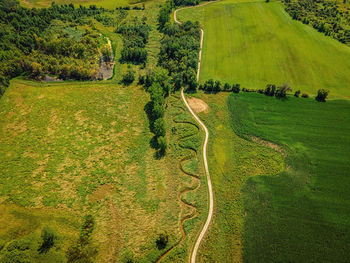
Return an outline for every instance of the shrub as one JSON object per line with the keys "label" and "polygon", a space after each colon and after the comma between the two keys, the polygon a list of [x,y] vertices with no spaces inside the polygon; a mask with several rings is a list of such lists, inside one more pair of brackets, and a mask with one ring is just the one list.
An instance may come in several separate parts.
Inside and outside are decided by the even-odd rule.
{"label": "shrub", "polygon": [[161,250],[165,248],[168,242],[168,236],[163,234],[160,234],[157,240],[156,239],[156,243],[158,250]]}
{"label": "shrub", "polygon": [[329,91],[324,89],[319,89],[318,92],[317,96],[314,98],[319,102],[326,102],[326,99],[329,93]]}
{"label": "shrub", "polygon": [[300,90],[299,90],[295,92],[294,95],[295,97],[299,97],[299,96],[301,92]]}
{"label": "shrub", "polygon": [[289,86],[288,84],[285,84],[279,87],[278,88],[275,94],[275,97],[278,98],[286,98],[286,96],[288,91],[292,91],[292,90]]}
{"label": "shrub", "polygon": [[306,93],[304,93],[300,96],[303,98],[309,98],[309,95]]}
{"label": "shrub", "polygon": [[166,131],[165,124],[164,120],[162,118],[158,118],[160,119],[155,120],[154,125],[154,129],[153,129],[155,134],[157,137],[164,136],[165,136]]}
{"label": "shrub", "polygon": [[135,75],[134,71],[130,70],[129,69],[125,75],[123,75],[122,82],[124,85],[128,85],[132,84],[135,79]]}
{"label": "shrub", "polygon": [[39,253],[45,253],[49,251],[50,249],[54,244],[56,237],[55,233],[48,227],[44,227],[41,234],[42,242],[42,243],[39,249],[38,250]]}
{"label": "shrub", "polygon": [[229,83],[225,83],[223,89],[224,91],[228,91],[232,88],[231,87]]}
{"label": "shrub", "polygon": [[162,104],[155,102],[153,102],[152,114],[152,118],[155,120],[163,117],[164,115],[164,108]]}
{"label": "shrub", "polygon": [[240,84],[236,84],[232,86],[232,91],[235,93],[239,93],[240,91]]}
{"label": "shrub", "polygon": [[266,96],[274,96],[276,91],[276,85],[270,84],[269,83],[266,87],[265,92],[264,92]]}
{"label": "shrub", "polygon": [[165,137],[163,136],[161,136],[157,138],[157,141],[159,149],[160,154],[163,155],[165,154],[167,147],[167,141]]}

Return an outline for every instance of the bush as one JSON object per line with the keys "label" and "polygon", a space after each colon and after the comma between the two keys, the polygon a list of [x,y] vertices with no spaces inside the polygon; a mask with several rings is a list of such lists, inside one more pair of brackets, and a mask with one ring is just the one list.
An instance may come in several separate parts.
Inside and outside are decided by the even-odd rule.
{"label": "bush", "polygon": [[235,93],[239,93],[240,91],[240,84],[236,84],[232,86],[232,91]]}
{"label": "bush", "polygon": [[292,91],[292,90],[289,86],[288,84],[285,84],[279,87],[278,88],[275,94],[275,97],[278,98],[286,98],[286,96],[288,91]]}
{"label": "bush", "polygon": [[274,96],[276,91],[276,85],[270,84],[269,83],[266,87],[265,92],[264,92],[266,96]]}
{"label": "bush", "polygon": [[157,240],[156,239],[156,243],[158,250],[161,250],[165,248],[168,242],[168,236],[163,234],[160,234]]}
{"label": "bush", "polygon": [[155,120],[154,124],[154,128],[153,130],[155,134],[157,137],[164,136],[165,136],[166,131],[165,127],[165,123],[163,119],[162,118],[158,118],[160,119]]}
{"label": "bush", "polygon": [[309,95],[306,93],[304,93],[300,96],[303,98],[309,98]]}
{"label": "bush", "polygon": [[228,91],[232,88],[231,87],[229,83],[225,83],[223,89],[224,91]]}
{"label": "bush", "polygon": [[123,75],[122,82],[125,85],[129,85],[133,83],[135,79],[135,75],[134,71],[130,70],[129,69],[125,75]]}
{"label": "bush", "polygon": [[314,98],[319,102],[326,102],[326,99],[329,93],[329,91],[324,89],[319,89],[318,92],[317,96]]}
{"label": "bush", "polygon": [[299,90],[295,92],[294,95],[295,97],[299,97],[299,96],[301,92],[300,90]]}
{"label": "bush", "polygon": [[42,243],[39,249],[38,250],[39,253],[45,253],[49,251],[50,249],[54,244],[56,237],[55,233],[48,227],[44,227],[41,234],[42,242]]}
{"label": "bush", "polygon": [[159,137],[158,137],[157,141],[159,149],[160,154],[163,155],[165,154],[167,147],[167,141],[165,137],[161,136]]}
{"label": "bush", "polygon": [[155,102],[153,102],[152,114],[152,118],[155,120],[163,117],[164,115],[164,108],[162,104]]}

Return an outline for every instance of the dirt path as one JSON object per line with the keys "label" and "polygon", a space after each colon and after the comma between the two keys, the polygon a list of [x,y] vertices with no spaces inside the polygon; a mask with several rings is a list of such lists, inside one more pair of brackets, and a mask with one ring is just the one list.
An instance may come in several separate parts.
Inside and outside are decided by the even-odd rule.
{"label": "dirt path", "polygon": [[[212,221],[214,204],[212,186],[207,160],[207,146],[209,138],[209,133],[207,128],[205,125],[194,112],[189,105],[185,97],[184,93],[182,88],[181,92],[181,96],[184,103],[192,115],[199,124],[205,133],[205,138],[203,146],[203,158],[208,187],[209,199],[209,207],[208,216],[206,221],[195,243],[191,256],[190,262],[195,263],[197,254],[200,244],[209,228],[211,221]],[[204,34],[204,31],[201,27],[201,33],[200,46],[198,62],[197,77],[197,82],[199,79],[201,62],[202,50]],[[182,23],[176,19],[177,11],[187,8],[194,8],[192,7],[186,7],[175,10],[174,15],[174,21],[179,24]],[[208,2],[201,5],[195,6],[197,7],[206,5],[214,2]]]}
{"label": "dirt path", "polygon": [[181,92],[181,96],[186,106],[192,115],[194,117],[201,127],[205,132],[205,138],[202,151],[203,153],[203,158],[205,169],[205,170],[207,181],[209,197],[209,210],[207,219],[198,237],[192,252],[191,257],[191,263],[195,263],[196,261],[196,256],[201,242],[204,236],[208,230],[212,219],[213,213],[213,208],[214,204],[212,186],[207,160],[207,146],[209,138],[209,133],[207,128],[205,125],[194,112],[189,105],[186,99],[182,88]]}
{"label": "dirt path", "polygon": [[184,207],[186,207],[191,210],[191,213],[182,217],[180,221],[179,227],[181,234],[181,239],[166,250],[156,261],[156,263],[160,262],[167,256],[177,247],[183,244],[186,239],[186,233],[184,229],[184,223],[189,220],[194,219],[198,214],[196,206],[189,202],[185,199],[183,197],[186,193],[195,191],[199,189],[200,185],[200,178],[199,174],[187,171],[183,168],[183,164],[197,156],[197,150],[191,147],[181,145],[181,141],[188,139],[191,137],[196,135],[200,130],[199,126],[193,122],[185,121],[178,117],[182,114],[187,111],[181,102],[180,107],[178,101],[182,100],[179,96],[172,94],[170,102],[172,106],[178,108],[180,111],[172,116],[173,122],[177,124],[190,125],[196,127],[194,132],[181,137],[181,135],[177,140],[177,144],[180,148],[188,150],[188,154],[185,154],[181,159],[178,164],[178,168],[183,174],[192,178],[193,184],[190,186],[184,187],[179,193],[177,197],[180,204]]}

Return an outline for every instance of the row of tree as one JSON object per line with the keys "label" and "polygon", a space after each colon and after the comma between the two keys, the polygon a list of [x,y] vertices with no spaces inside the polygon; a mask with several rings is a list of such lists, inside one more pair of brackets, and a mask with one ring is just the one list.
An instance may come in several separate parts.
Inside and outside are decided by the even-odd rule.
{"label": "row of tree", "polygon": [[213,79],[209,79],[203,84],[199,84],[199,89],[204,91],[207,93],[217,93],[222,91],[229,92],[239,93],[240,91],[240,84],[236,84],[230,85],[229,83],[225,83],[223,86],[219,80],[215,81]]}
{"label": "row of tree", "polygon": [[148,116],[150,123],[150,130],[155,134],[153,146],[159,150],[159,155],[162,156],[166,153],[167,145],[166,132],[166,128],[164,119],[165,109],[165,99],[169,96],[171,89],[171,79],[167,70],[163,68],[157,67],[153,72],[147,72],[147,74],[139,77],[139,84],[143,85],[146,91],[148,91],[150,95],[150,102],[146,106],[146,112]]}
{"label": "row of tree", "polygon": [[[230,92],[239,93],[240,91],[245,92],[254,92],[267,95],[265,96],[270,96],[282,99],[287,97],[288,93],[292,92],[292,88],[288,84],[284,84],[280,86],[277,86],[273,84],[267,84],[266,89],[255,89],[241,88],[240,84],[235,84],[231,85],[228,83],[223,84],[218,80],[214,81],[213,79],[209,79],[203,84],[199,84],[199,90],[202,90],[208,93],[214,94],[220,92]],[[328,95],[330,91],[323,89],[319,89],[317,95],[315,99],[320,102],[325,102]],[[294,91],[294,96],[297,97],[307,98],[310,96],[306,93],[301,94],[301,90]]]}

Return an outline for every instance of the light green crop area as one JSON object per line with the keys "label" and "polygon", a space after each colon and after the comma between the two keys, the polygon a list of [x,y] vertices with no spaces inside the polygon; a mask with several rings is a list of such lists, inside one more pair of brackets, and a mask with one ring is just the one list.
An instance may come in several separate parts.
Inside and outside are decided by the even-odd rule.
{"label": "light green crop area", "polygon": [[216,3],[212,3],[202,7],[186,9],[178,12],[179,21],[194,20],[199,20],[205,32],[200,79],[201,82],[211,78],[231,83],[239,83],[244,87],[258,89],[265,88],[268,83],[279,85],[287,83],[295,90],[300,89],[305,92],[315,94],[318,89],[323,88],[329,89],[332,97],[350,98],[350,48],[329,37],[323,35],[311,27],[292,20],[284,10],[282,4],[275,2],[268,3],[262,2],[247,2],[223,1]]}

